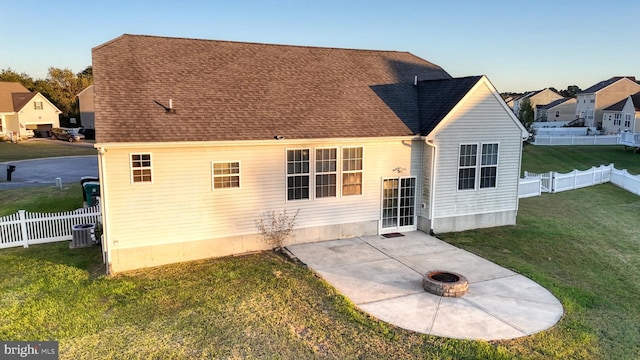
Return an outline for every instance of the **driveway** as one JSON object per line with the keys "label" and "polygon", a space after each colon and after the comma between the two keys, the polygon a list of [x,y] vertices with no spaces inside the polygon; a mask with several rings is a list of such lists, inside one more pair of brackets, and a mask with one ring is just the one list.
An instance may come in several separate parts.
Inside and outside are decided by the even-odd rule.
{"label": "driveway", "polygon": [[[89,176],[98,177],[98,162],[96,154],[86,156],[77,156],[48,158],[14,161],[0,163],[0,190],[7,189],[34,186],[51,185],[55,184],[55,178],[60,177],[63,183],[78,183],[82,177]],[[7,165],[12,165],[16,166],[16,170],[12,174],[12,182],[6,182],[6,171]]]}
{"label": "driveway", "polygon": [[[381,320],[412,331],[444,337],[479,340],[493,340],[510,339],[533,334],[549,328],[557,323],[563,314],[562,305],[551,293],[530,279],[419,231],[406,233],[399,237],[387,238],[380,235],[287,246],[287,250],[348,298],[363,311]],[[432,270],[441,270],[458,273],[467,278],[469,285],[467,293],[460,297],[443,297],[426,292],[422,287],[423,275]]]}

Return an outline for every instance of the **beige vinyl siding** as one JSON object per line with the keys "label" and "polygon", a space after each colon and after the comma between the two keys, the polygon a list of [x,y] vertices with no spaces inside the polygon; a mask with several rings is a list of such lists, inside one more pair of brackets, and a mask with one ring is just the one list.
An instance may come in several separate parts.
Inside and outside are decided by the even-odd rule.
{"label": "beige vinyl siding", "polygon": [[[576,107],[576,99],[571,99],[566,101],[547,110],[547,122],[564,121],[572,121],[575,119]],[[558,116],[556,118],[556,111],[558,112]]]}
{"label": "beige vinyl siding", "polygon": [[620,80],[597,92],[597,96],[595,99],[595,123],[601,123],[603,118],[603,109],[616,103],[623,99],[640,91],[640,85],[626,78]]}
{"label": "beige vinyl siding", "polygon": [[[521,135],[521,131],[485,84],[481,84],[476,91],[470,93],[456,110],[446,119],[432,136],[437,147],[436,174],[434,205],[431,218],[438,218],[517,210],[517,190],[519,174]],[[458,191],[458,173],[459,149],[460,144],[481,144],[484,143],[499,143],[497,179],[497,187],[481,189]]]}
{"label": "beige vinyl siding", "polygon": [[[26,125],[51,124],[52,127],[59,127],[59,120],[58,111],[40,94],[38,94],[26,104],[20,112],[20,122]],[[42,109],[34,109],[34,102],[42,102]]]}
{"label": "beige vinyl siding", "polygon": [[[256,233],[255,222],[264,214],[273,210],[287,209],[290,213],[300,210],[296,228],[302,228],[363,221],[379,220],[380,214],[380,186],[382,177],[399,176],[393,169],[400,167],[406,169],[406,173],[400,175],[418,174],[420,170],[412,170],[412,163],[418,163],[419,155],[412,154],[415,149],[398,140],[387,142],[373,142],[367,141],[344,144],[334,143],[283,145],[258,145],[226,147],[182,147],[176,142],[176,147],[119,149],[109,147],[104,155],[108,174],[105,184],[109,211],[107,219],[110,232],[109,237],[114,246],[123,248],[157,244],[190,241]],[[344,146],[362,146],[364,156],[363,195],[345,196],[305,200],[286,201],[286,149],[297,148],[321,148],[335,147],[340,150]],[[238,161],[242,164],[241,170],[241,188],[212,191],[211,162]],[[150,153],[152,157],[153,183],[131,183],[129,158],[131,153]],[[312,170],[310,178],[314,178],[312,157]]]}

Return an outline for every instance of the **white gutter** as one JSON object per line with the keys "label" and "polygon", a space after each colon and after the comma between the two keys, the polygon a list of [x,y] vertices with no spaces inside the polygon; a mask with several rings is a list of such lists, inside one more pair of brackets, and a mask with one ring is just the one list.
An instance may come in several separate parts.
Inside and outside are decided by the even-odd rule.
{"label": "white gutter", "polygon": [[383,137],[361,138],[328,138],[288,139],[284,138],[280,139],[246,140],[205,141],[183,141],[161,142],[110,142],[95,144],[96,148],[110,149],[127,148],[150,148],[197,147],[232,146],[254,146],[277,145],[281,144],[292,145],[323,144],[322,143],[332,144],[337,143],[351,143],[356,144],[370,142],[390,142],[423,140],[424,137],[417,135],[410,135],[406,136]]}

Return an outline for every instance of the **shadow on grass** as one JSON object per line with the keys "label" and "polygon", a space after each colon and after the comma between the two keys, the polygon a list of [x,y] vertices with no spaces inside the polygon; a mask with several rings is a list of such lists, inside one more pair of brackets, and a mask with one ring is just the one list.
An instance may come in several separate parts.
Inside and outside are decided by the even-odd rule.
{"label": "shadow on grass", "polygon": [[32,245],[27,248],[12,248],[0,250],[0,255],[14,256],[34,261],[43,262],[48,262],[76,268],[87,271],[92,278],[107,274],[102,259],[101,247],[99,245],[83,248],[77,248],[73,249],[69,248],[70,241],[63,241],[55,243]]}

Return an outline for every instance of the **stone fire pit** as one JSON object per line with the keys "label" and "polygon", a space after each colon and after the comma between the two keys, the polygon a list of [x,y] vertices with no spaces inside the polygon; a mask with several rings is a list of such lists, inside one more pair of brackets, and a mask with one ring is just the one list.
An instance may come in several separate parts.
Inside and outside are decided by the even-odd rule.
{"label": "stone fire pit", "polygon": [[459,297],[464,295],[468,289],[468,281],[464,276],[453,272],[438,270],[433,270],[424,275],[422,283],[424,290],[433,294],[446,297]]}

